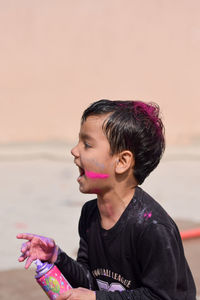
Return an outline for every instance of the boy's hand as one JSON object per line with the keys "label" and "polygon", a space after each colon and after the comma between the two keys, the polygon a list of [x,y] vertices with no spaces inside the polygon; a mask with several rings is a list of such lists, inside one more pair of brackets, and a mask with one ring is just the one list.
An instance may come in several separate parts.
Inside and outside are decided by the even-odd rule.
{"label": "boy's hand", "polygon": [[62,293],[59,297],[56,298],[56,300],[96,300],[96,294],[95,292],[88,289],[82,288],[77,288],[75,289],[71,289],[66,292]]}
{"label": "boy's hand", "polygon": [[26,259],[27,259],[25,266],[26,270],[28,268],[34,260],[39,259],[44,261],[48,261],[52,263],[56,262],[58,252],[58,248],[55,243],[53,239],[33,234],[26,233],[22,233],[17,235],[18,240],[19,239],[24,239],[28,240],[26,243],[22,244],[21,250],[22,254],[17,261],[22,262]]}

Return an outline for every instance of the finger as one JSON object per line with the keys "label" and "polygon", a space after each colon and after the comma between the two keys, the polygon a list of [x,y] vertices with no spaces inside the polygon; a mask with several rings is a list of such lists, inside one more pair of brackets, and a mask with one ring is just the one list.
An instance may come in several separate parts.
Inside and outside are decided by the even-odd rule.
{"label": "finger", "polygon": [[54,247],[55,246],[55,242],[51,239],[48,239],[47,242],[50,247]]}
{"label": "finger", "polygon": [[26,254],[22,254],[18,259],[19,262],[23,262],[27,257],[27,255]]}
{"label": "finger", "polygon": [[21,247],[21,252],[24,253],[28,250],[30,249],[30,242],[26,242],[28,243],[23,243]]}
{"label": "finger", "polygon": [[35,259],[34,259],[31,257],[29,257],[26,262],[25,267],[27,270],[29,268],[32,263]]}
{"label": "finger", "polygon": [[29,250],[27,251],[20,256],[18,260],[20,261],[20,262],[25,260],[26,258],[30,256],[30,251]]}
{"label": "finger", "polygon": [[26,239],[30,241],[31,241],[34,236],[34,234],[26,233],[21,233],[16,236],[18,239]]}

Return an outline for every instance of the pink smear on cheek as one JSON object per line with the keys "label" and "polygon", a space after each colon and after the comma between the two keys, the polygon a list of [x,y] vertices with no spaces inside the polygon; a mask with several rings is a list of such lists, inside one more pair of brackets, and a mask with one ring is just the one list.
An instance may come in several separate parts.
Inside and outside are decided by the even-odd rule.
{"label": "pink smear on cheek", "polygon": [[109,177],[109,175],[108,174],[98,173],[90,171],[85,171],[86,178],[87,177],[93,179],[105,179]]}

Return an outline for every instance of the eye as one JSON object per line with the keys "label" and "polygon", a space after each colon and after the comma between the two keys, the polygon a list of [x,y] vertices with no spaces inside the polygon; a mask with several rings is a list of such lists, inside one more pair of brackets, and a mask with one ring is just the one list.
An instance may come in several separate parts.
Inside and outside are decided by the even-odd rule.
{"label": "eye", "polygon": [[92,147],[86,142],[84,142],[84,148],[87,149]]}

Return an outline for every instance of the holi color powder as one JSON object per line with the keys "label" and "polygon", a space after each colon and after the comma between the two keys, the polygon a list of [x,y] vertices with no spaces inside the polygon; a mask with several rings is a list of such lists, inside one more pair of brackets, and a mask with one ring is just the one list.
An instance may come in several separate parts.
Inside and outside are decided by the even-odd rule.
{"label": "holi color powder", "polygon": [[146,220],[150,218],[151,218],[152,214],[152,212],[148,212],[150,213],[146,213],[145,212],[144,217]]}
{"label": "holi color powder", "polygon": [[141,110],[142,111],[149,117],[154,124],[157,129],[158,136],[162,134],[162,127],[160,122],[159,113],[159,107],[155,105],[150,105],[139,101],[135,101],[134,104],[134,109],[136,114],[139,114]]}
{"label": "holi color powder", "polygon": [[93,179],[105,179],[109,177],[109,175],[108,174],[98,173],[90,171],[85,171],[86,178],[87,177]]}

